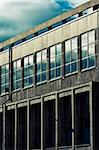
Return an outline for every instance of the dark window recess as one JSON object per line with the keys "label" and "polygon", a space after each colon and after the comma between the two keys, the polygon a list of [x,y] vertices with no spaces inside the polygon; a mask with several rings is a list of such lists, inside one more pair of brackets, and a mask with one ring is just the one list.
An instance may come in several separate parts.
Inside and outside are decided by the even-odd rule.
{"label": "dark window recess", "polygon": [[44,148],[48,148],[55,147],[55,102],[53,99],[52,101],[48,101],[44,103]]}
{"label": "dark window recess", "polygon": [[71,146],[72,144],[72,121],[71,106],[71,96],[69,96],[61,98],[58,102],[58,111],[59,109],[58,114],[59,121],[58,124],[58,135],[59,133],[58,139],[59,137],[58,141],[59,141],[58,145],[59,147],[64,146]]}
{"label": "dark window recess", "polygon": [[26,39],[27,40],[28,40],[34,37],[34,34],[30,34],[32,35],[27,36]]}
{"label": "dark window recess", "polygon": [[25,107],[21,107],[23,108],[19,108],[18,111],[18,121],[17,124],[18,122],[17,127],[17,150],[26,150],[27,148],[27,108]]}
{"label": "dark window recess", "polygon": [[52,29],[57,27],[63,24],[62,21],[60,21],[54,24],[52,24]]}
{"label": "dark window recess", "polygon": [[8,45],[4,47],[3,47],[2,51],[10,50],[9,49],[9,45]]}
{"label": "dark window recess", "polygon": [[14,148],[14,144],[15,134],[14,135],[15,131],[14,133],[15,129],[15,111],[13,110],[9,110],[11,111],[7,111],[6,116],[6,149],[11,150],[15,149]]}
{"label": "dark window recess", "polygon": [[99,4],[94,6],[93,7],[93,11],[99,9]]}
{"label": "dark window recess", "polygon": [[37,104],[30,106],[30,129],[29,134],[30,132],[30,149],[40,149],[41,145],[41,106],[39,102],[38,104]]}
{"label": "dark window recess", "polygon": [[86,93],[77,94],[75,98],[75,130],[74,128],[75,134],[75,145],[88,144],[90,144],[90,120],[89,105],[89,94],[88,92],[84,92]]}
{"label": "dark window recess", "polygon": [[3,113],[0,113],[0,150],[2,150],[3,142]]}
{"label": "dark window recess", "polygon": [[14,46],[18,45],[23,42],[23,39],[19,40],[13,43],[13,47]]}
{"label": "dark window recess", "polygon": [[44,29],[38,31],[38,35],[42,34],[48,31],[48,28],[44,28]]}

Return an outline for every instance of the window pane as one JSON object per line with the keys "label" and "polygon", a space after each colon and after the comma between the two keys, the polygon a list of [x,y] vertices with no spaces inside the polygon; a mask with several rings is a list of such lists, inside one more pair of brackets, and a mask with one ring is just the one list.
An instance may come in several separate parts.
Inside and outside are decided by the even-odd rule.
{"label": "window pane", "polygon": [[88,67],[96,66],[95,65],[95,57],[93,56],[94,57],[90,57],[89,60],[89,66]]}
{"label": "window pane", "polygon": [[88,58],[84,59],[82,61],[82,69],[84,69],[88,68]]}
{"label": "window pane", "polygon": [[57,55],[61,55],[62,51],[61,44],[57,44],[59,45],[56,45],[56,49]]}
{"label": "window pane", "polygon": [[38,52],[37,55],[36,60],[37,58],[36,62],[38,63],[41,62],[41,52]]}
{"label": "window pane", "polygon": [[82,35],[81,40],[82,46],[87,45],[88,44],[87,39],[87,33],[86,33]]}
{"label": "window pane", "polygon": [[57,55],[56,62],[56,66],[61,66],[62,63],[61,56],[60,54],[58,57]]}
{"label": "window pane", "polygon": [[36,63],[37,71],[35,72],[39,73],[37,72],[41,72],[41,64],[39,62],[37,65]]}
{"label": "window pane", "polygon": [[33,77],[29,77],[28,79],[29,81],[29,85],[32,85],[33,83]]}
{"label": "window pane", "polygon": [[9,74],[7,74],[5,75],[6,81],[7,84],[9,81]]}
{"label": "window pane", "polygon": [[88,50],[87,46],[83,47],[82,48],[82,58],[89,56],[88,55]]}
{"label": "window pane", "polygon": [[20,79],[21,77],[21,71],[19,70],[17,71],[16,72],[16,80]]}
{"label": "window pane", "polygon": [[28,71],[29,71],[28,75],[30,76],[33,75],[33,66],[29,66],[31,67],[28,67]]}
{"label": "window pane", "polygon": [[51,79],[55,78],[55,68],[54,70],[50,70],[50,79]]}
{"label": "window pane", "polygon": [[54,46],[50,48],[50,58],[56,57],[55,56],[55,46]]}
{"label": "window pane", "polygon": [[28,68],[24,68],[24,77],[27,77],[28,75]]}
{"label": "window pane", "polygon": [[95,31],[91,31],[90,33],[89,31],[89,44],[92,43],[96,42],[95,41]]}
{"label": "window pane", "polygon": [[5,84],[5,75],[3,76],[1,76],[1,83],[2,85]]}
{"label": "window pane", "polygon": [[17,69],[20,69],[21,67],[21,60],[18,60],[17,63]]}
{"label": "window pane", "polygon": [[65,50],[66,52],[71,50],[70,44],[70,40],[69,40],[65,42]]}
{"label": "window pane", "polygon": [[33,55],[32,55],[30,56],[29,57],[29,65],[33,65]]}
{"label": "window pane", "polygon": [[24,80],[24,87],[28,86],[28,78],[27,78],[25,79]]}
{"label": "window pane", "polygon": [[74,61],[78,59],[78,55],[77,50],[73,50],[72,53],[72,61]]}
{"label": "window pane", "polygon": [[43,50],[42,53],[42,61],[47,60],[47,49],[45,50]]}
{"label": "window pane", "polygon": [[13,71],[16,70],[16,62],[17,61],[13,62]]}
{"label": "window pane", "polygon": [[90,46],[89,44],[89,56],[94,55],[95,55],[95,44],[91,44]]}
{"label": "window pane", "polygon": [[70,72],[70,65],[71,64],[65,66],[65,74],[69,74]]}
{"label": "window pane", "polygon": [[71,72],[73,72],[77,71],[77,62],[75,62],[71,64]]}
{"label": "window pane", "polygon": [[61,72],[61,67],[60,67],[56,69],[56,77],[60,77],[62,75]]}
{"label": "window pane", "polygon": [[1,74],[5,74],[5,66],[2,66],[1,69]]}
{"label": "window pane", "polygon": [[24,59],[24,66],[28,66],[28,57],[27,57],[25,58]]}
{"label": "window pane", "polygon": [[36,76],[37,80],[37,84],[38,83],[41,81],[40,74],[37,74]]}
{"label": "window pane", "polygon": [[9,65],[10,64],[6,65],[6,73],[10,72],[9,71]]}
{"label": "window pane", "polygon": [[21,81],[20,80],[16,82],[16,89],[22,88],[21,87]]}
{"label": "window pane", "polygon": [[50,60],[50,68],[54,68],[55,66],[55,58],[54,58]]}
{"label": "window pane", "polygon": [[77,49],[77,37],[73,38],[72,39],[72,49]]}
{"label": "window pane", "polygon": [[46,71],[46,62],[42,62],[42,71]]}
{"label": "window pane", "polygon": [[45,81],[46,79],[46,72],[43,72],[42,75],[42,81]]}
{"label": "window pane", "polygon": [[66,52],[65,55],[65,63],[69,63],[71,60],[71,52],[69,51],[70,52]]}

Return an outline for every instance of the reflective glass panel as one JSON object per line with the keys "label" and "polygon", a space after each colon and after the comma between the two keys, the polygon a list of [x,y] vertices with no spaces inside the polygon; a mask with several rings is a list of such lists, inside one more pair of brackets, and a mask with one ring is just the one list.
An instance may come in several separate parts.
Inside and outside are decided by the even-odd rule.
{"label": "reflective glass panel", "polygon": [[73,38],[72,39],[72,50],[75,49],[77,49],[77,37]]}
{"label": "reflective glass panel", "polygon": [[82,52],[82,58],[89,56],[88,55],[88,47],[86,46],[81,48],[83,49],[81,50]]}
{"label": "reflective glass panel", "polygon": [[37,55],[37,59],[36,57],[37,61],[36,59],[37,63],[40,63],[41,61],[41,52],[38,52]]}
{"label": "reflective glass panel", "polygon": [[55,46],[54,46],[50,48],[50,58],[56,57],[55,56]]}
{"label": "reflective glass panel", "polygon": [[96,42],[95,41],[95,31],[90,31],[89,34],[89,44],[92,43]]}
{"label": "reflective glass panel", "polygon": [[65,66],[65,74],[69,74],[71,72],[70,65],[71,64],[69,64]]}
{"label": "reflective glass panel", "polygon": [[82,46],[84,46],[88,44],[87,39],[87,33],[86,33],[84,34],[83,34],[81,38],[81,42]]}
{"label": "reflective glass panel", "polygon": [[88,68],[88,58],[84,59],[82,61],[82,69],[84,69]]}
{"label": "reflective glass panel", "polygon": [[74,61],[78,59],[78,54],[77,50],[73,50],[72,53],[72,61]]}
{"label": "reflective glass panel", "polygon": [[91,57],[89,57],[89,67],[95,66],[95,56]]}
{"label": "reflective glass panel", "polygon": [[57,55],[61,55],[62,51],[61,44],[57,44],[59,45],[56,45],[56,51]]}
{"label": "reflective glass panel", "polygon": [[65,63],[69,63],[71,60],[71,51],[70,51],[66,53],[65,54]]}
{"label": "reflective glass panel", "polygon": [[65,52],[67,52],[71,50],[70,41],[71,40],[69,40],[65,42]]}
{"label": "reflective glass panel", "polygon": [[91,44],[90,46],[89,44],[89,56],[94,55],[95,55],[95,44]]}
{"label": "reflective glass panel", "polygon": [[47,50],[43,50],[42,53],[42,61],[48,60],[47,59]]}
{"label": "reflective glass panel", "polygon": [[71,64],[71,72],[73,72],[77,71],[77,62],[75,62]]}

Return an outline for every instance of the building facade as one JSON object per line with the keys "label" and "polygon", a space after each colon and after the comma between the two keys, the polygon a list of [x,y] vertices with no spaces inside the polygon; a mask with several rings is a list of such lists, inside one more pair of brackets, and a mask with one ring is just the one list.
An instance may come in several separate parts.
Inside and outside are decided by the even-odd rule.
{"label": "building facade", "polygon": [[98,138],[99,132],[98,113],[99,81],[99,0],[92,0],[68,12],[58,16],[26,32],[8,40],[0,44],[0,150],[71,150],[99,150],[99,142]]}

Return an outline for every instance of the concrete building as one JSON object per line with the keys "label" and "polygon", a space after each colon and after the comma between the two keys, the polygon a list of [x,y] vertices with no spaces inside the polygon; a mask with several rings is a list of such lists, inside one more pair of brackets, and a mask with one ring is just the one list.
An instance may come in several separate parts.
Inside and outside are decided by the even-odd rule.
{"label": "concrete building", "polygon": [[66,13],[64,13],[26,32],[8,40],[0,44],[0,150],[65,150],[99,150],[99,120],[98,122],[99,109],[99,59],[99,0],[92,0]]}

